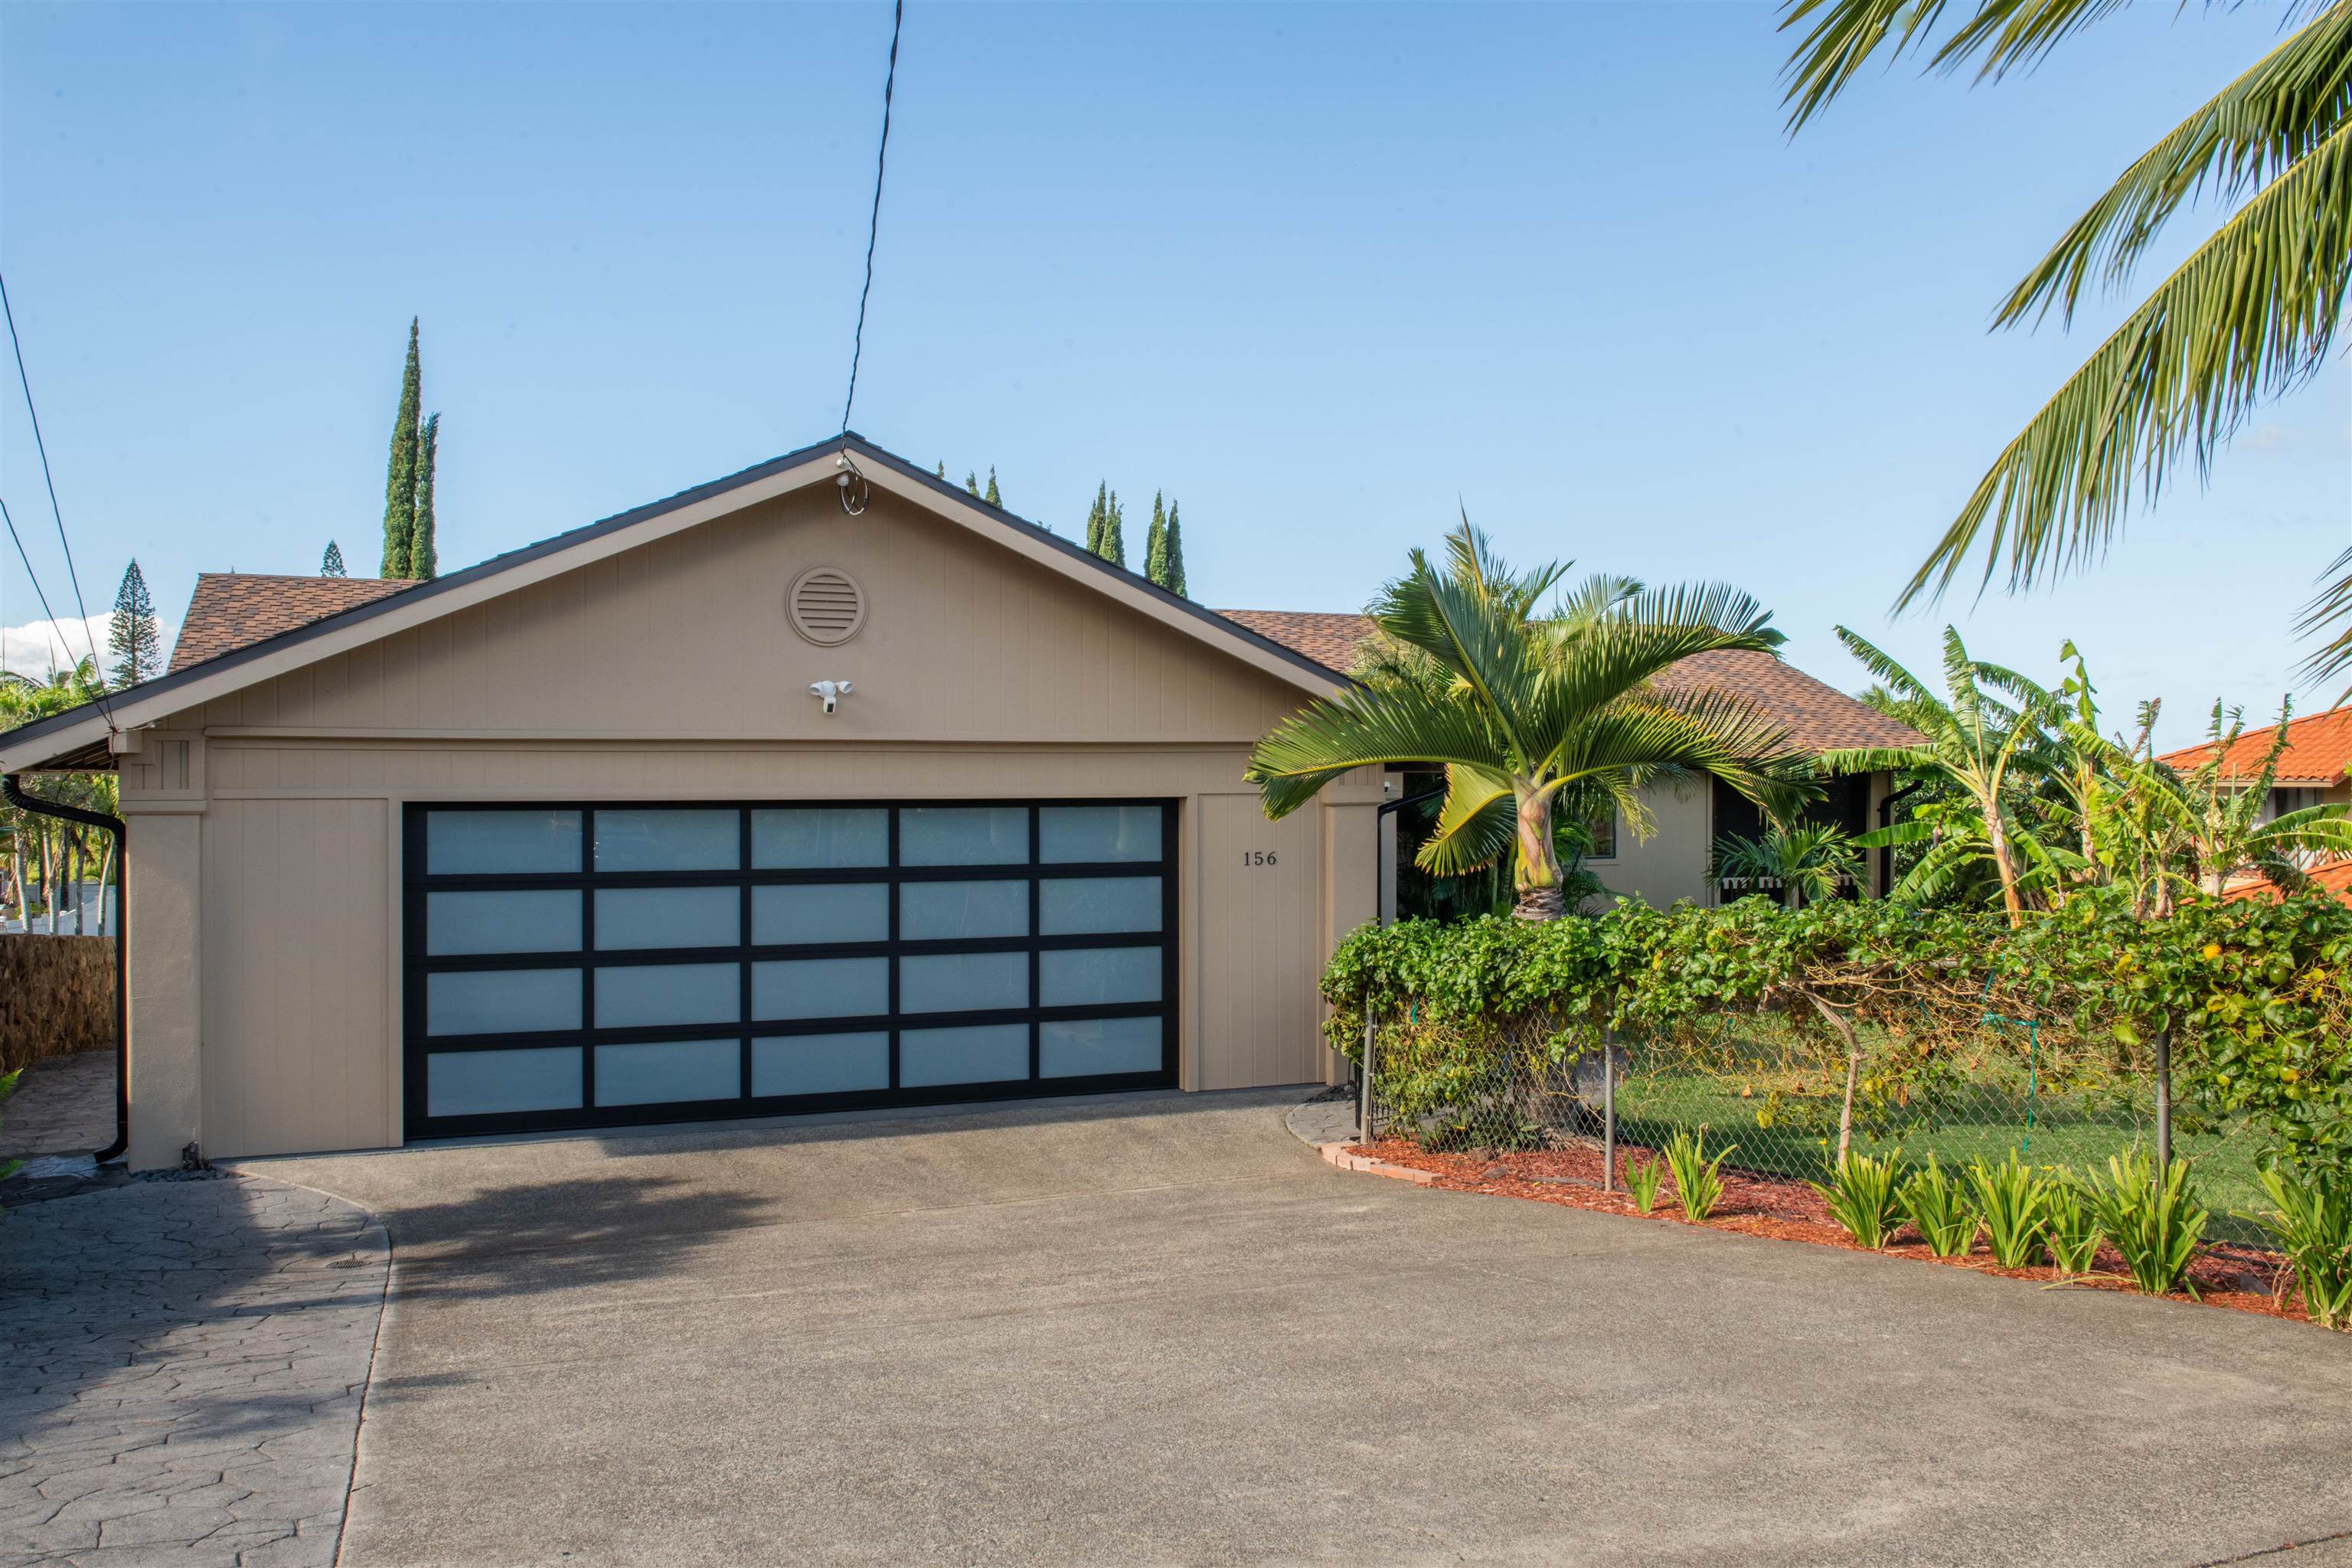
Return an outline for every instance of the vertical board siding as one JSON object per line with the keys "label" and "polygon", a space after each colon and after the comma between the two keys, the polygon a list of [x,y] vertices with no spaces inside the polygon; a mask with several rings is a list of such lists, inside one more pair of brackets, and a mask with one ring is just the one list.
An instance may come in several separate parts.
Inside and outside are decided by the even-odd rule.
{"label": "vertical board siding", "polygon": [[[1199,948],[1202,975],[1198,1088],[1207,1089],[1306,1082],[1320,1079],[1318,983],[1321,966],[1321,811],[1304,809],[1278,822],[1267,822],[1255,795],[1208,795],[1201,798],[1202,830],[1198,837],[1202,922]],[[1277,857],[1273,866],[1244,864],[1244,855],[1262,852]]]}

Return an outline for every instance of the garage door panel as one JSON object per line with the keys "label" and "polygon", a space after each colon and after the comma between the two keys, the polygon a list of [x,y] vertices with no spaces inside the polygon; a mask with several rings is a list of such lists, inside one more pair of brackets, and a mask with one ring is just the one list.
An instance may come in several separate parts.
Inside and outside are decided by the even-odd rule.
{"label": "garage door panel", "polygon": [[406,808],[407,1135],[412,1137],[1173,1084],[1175,1077],[1172,801],[456,805]]}

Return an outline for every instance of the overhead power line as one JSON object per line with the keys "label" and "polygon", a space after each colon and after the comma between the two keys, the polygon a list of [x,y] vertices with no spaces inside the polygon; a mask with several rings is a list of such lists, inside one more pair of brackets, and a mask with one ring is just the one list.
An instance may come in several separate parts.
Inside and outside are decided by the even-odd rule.
{"label": "overhead power line", "polygon": [[853,355],[841,428],[844,435],[848,431],[862,352],[862,338],[874,272],[874,261],[895,84],[895,72],[903,18],[904,0],[894,0],[894,21],[886,80],[883,115],[863,286],[861,289],[853,347]]}
{"label": "overhead power line", "polygon": [[[0,274],[0,315],[5,315],[19,378],[60,543],[66,562],[85,641],[89,648],[98,705],[111,729],[113,716],[104,690],[104,670],[96,650],[70,546],[58,501],[17,330],[5,288],[5,274]],[[8,527],[21,557],[25,551],[11,520]],[[46,613],[48,608],[45,595],[40,595]],[[40,594],[37,578],[34,579],[37,594]],[[71,659],[70,645],[67,643],[68,658]],[[28,574],[32,571],[28,558],[26,563]],[[53,626],[57,619],[52,612],[50,617]]]}
{"label": "overhead power line", "polygon": [[[26,571],[43,611],[53,628],[60,625],[50,606],[37,574],[34,570],[21,538],[13,521],[5,505],[5,499],[0,499],[0,521],[5,521],[7,531]],[[60,644],[64,644],[68,660],[72,658],[69,644],[66,644],[61,629],[56,633]],[[5,642],[0,640],[0,654],[5,654]],[[0,625],[0,633],[5,633],[5,625]],[[85,621],[85,637],[87,642],[87,626]],[[0,668],[5,668],[5,663],[0,663]]]}

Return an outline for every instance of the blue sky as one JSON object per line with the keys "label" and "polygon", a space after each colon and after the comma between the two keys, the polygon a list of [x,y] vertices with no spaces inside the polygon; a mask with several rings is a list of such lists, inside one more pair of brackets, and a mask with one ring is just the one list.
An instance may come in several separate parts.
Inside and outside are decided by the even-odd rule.
{"label": "blue sky", "polygon": [[[1889,603],[1994,454],[2122,312],[2104,304],[2066,331],[1986,333],[1991,304],[2118,168],[2277,38],[2278,10],[2135,7],[2006,84],[1874,72],[1793,143],[1780,133],[1773,10],[1742,4],[1376,6],[914,4],[908,13],[856,427],[913,459],[999,471],[1009,507],[1072,533],[1101,478],[1122,491],[1136,562],[1154,489],[1181,499],[1194,596],[1221,606],[1352,609],[1465,508],[1513,555],[1671,580],[1727,577],[1775,607],[1797,663],[1846,688],[1863,679],[1830,634],[1843,621],[1925,668],[1949,617],[1981,655],[2051,674],[2063,637],[2084,645],[2119,723],[2139,696],[2167,698],[2166,742],[2191,741],[2217,695],[2267,711],[2295,681],[2294,608],[2352,531],[2352,367],[2337,363],[2131,528],[2104,571],[2050,591],[1889,618]],[[428,407],[441,411],[442,562],[457,566],[822,438],[837,426],[863,250],[888,8],[865,5],[14,5],[0,9],[0,247],[89,606],[100,610],[134,553],[173,624],[199,570],[312,572],[328,538],[373,571],[387,440],[408,317],[423,316]],[[65,583],[21,405],[0,414],[0,485],[54,599]],[[14,557],[0,574],[11,664],[37,664],[39,609]],[[684,625],[646,628],[647,658],[728,658]],[[2151,260],[2159,277],[2197,237],[2194,221]]]}

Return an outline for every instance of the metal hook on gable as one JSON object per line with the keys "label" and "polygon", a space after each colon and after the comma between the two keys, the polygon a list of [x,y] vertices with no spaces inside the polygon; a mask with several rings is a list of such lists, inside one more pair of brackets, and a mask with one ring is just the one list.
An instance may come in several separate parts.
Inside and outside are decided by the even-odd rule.
{"label": "metal hook on gable", "polygon": [[845,448],[836,456],[836,479],[841,505],[845,512],[854,516],[863,514],[867,509],[871,496],[870,483]]}

